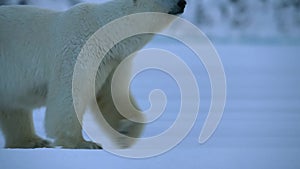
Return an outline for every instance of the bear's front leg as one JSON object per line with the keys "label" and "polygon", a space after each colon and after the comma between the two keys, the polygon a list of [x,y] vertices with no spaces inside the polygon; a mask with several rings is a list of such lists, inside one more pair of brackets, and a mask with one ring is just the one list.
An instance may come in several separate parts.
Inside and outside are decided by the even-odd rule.
{"label": "bear's front leg", "polygon": [[62,146],[63,148],[80,149],[102,149],[102,147],[96,143],[84,140],[82,133],[82,127],[79,120],[83,117],[78,117],[74,109],[72,94],[72,86],[71,82],[67,82],[63,80],[58,81],[54,81],[54,84],[49,84],[49,89],[46,106],[47,108],[46,112],[45,125],[46,130],[48,137],[53,138],[54,140],[54,145],[58,146]]}
{"label": "bear's front leg", "polygon": [[[111,91],[111,87],[113,72],[112,72],[106,80],[101,89],[97,94],[97,102],[99,109],[107,123],[108,123],[113,130],[117,131],[120,135],[117,136],[113,135],[109,135],[112,137],[112,141],[120,148],[127,148],[131,146],[135,143],[137,137],[138,138],[139,138],[143,130],[144,126],[144,124],[131,121],[125,118],[117,109],[113,100]],[[142,113],[137,111],[138,112],[130,112],[126,115],[134,116],[142,121],[143,117],[144,118]],[[130,95],[131,103],[137,108],[134,98]],[[124,91],[124,93],[118,93],[118,95],[122,95],[130,91]],[[119,84],[122,85],[124,84]]]}

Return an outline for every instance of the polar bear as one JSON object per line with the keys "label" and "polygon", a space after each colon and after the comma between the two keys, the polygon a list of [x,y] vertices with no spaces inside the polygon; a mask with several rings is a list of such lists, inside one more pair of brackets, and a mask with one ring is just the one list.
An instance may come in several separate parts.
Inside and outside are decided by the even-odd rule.
{"label": "polar bear", "polygon": [[[161,12],[175,15],[183,13],[186,4],[186,0],[114,0],[101,4],[84,3],[75,6],[66,11],[54,11],[28,6],[6,6],[0,7],[0,126],[5,138],[5,148],[34,148],[58,146],[65,148],[94,149],[101,149],[101,145],[85,140],[82,135],[82,128],[74,110],[71,89],[72,72],[74,68],[74,62],[86,40],[95,32],[107,23],[123,16],[140,12]],[[140,49],[151,39],[151,35],[128,38],[130,43],[124,43],[125,48],[114,47],[108,54],[100,65],[96,80],[96,98],[100,111],[111,126],[118,131],[131,137],[139,137],[143,128],[143,124],[127,121],[118,112],[113,102],[110,89],[112,75],[117,66],[127,55]],[[35,135],[32,116],[32,110],[42,106],[46,106],[45,128],[48,137],[54,139],[52,143]],[[132,143],[121,143],[128,146]],[[124,125],[124,120],[128,124]]]}

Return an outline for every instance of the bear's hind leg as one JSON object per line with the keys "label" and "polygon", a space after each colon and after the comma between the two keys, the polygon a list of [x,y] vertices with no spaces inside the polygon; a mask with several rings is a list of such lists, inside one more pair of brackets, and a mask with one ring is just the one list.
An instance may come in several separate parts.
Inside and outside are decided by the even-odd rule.
{"label": "bear's hind leg", "polygon": [[45,140],[42,139],[36,135],[34,129],[32,116],[32,112],[23,110],[11,110],[7,111],[0,111],[0,127],[5,137],[5,147],[8,148],[34,148],[51,147],[49,142]]}

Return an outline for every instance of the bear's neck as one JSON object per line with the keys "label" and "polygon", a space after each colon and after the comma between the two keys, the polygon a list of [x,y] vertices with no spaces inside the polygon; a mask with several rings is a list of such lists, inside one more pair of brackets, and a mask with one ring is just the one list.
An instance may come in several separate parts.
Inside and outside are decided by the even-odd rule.
{"label": "bear's neck", "polygon": [[[136,8],[133,3],[133,0],[114,0],[109,2],[101,4],[97,4],[92,7],[94,15],[97,17],[97,20],[102,27],[104,23],[105,24],[108,23],[118,18],[132,14],[138,12]],[[113,12],[112,9],[115,9]]]}

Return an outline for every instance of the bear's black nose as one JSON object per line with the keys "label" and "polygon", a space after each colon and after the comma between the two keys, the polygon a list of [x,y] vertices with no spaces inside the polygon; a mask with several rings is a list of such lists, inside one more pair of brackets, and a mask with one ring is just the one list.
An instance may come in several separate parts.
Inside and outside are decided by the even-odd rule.
{"label": "bear's black nose", "polygon": [[185,0],[181,0],[176,4],[182,9],[184,9],[187,3]]}
{"label": "bear's black nose", "polygon": [[173,7],[169,13],[168,11],[168,14],[177,15],[178,14],[182,14],[183,13],[187,3],[185,0],[181,0],[177,1],[177,2],[176,6]]}

